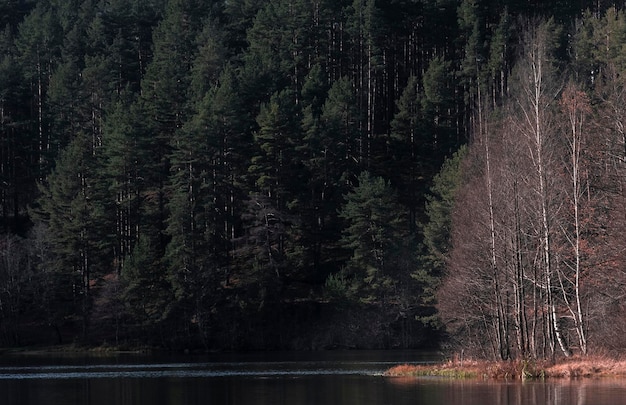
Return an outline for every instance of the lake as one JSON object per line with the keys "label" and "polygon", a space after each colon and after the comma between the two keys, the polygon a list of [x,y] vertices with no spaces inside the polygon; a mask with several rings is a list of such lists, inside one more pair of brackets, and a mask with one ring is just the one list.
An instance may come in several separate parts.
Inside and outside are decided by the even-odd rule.
{"label": "lake", "polygon": [[384,370],[398,363],[421,363],[434,361],[436,356],[419,352],[393,351],[355,351],[351,352],[290,353],[269,353],[201,356],[137,355],[94,356],[76,355],[6,355],[0,356],[0,404],[29,404],[176,405],[188,404],[247,405],[255,404],[280,405],[414,405],[418,404],[439,405],[500,405],[504,404],[527,405],[626,405],[626,379],[564,380],[544,382],[507,382],[463,381],[434,378],[393,378],[381,376]]}

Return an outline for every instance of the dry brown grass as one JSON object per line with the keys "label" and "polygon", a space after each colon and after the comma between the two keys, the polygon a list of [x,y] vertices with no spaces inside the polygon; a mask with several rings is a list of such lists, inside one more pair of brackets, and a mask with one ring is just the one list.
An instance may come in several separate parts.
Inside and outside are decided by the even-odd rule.
{"label": "dry brown grass", "polygon": [[597,356],[592,357],[574,357],[562,360],[553,364],[549,365],[545,368],[546,377],[557,378],[599,377],[614,376],[626,376],[626,360]]}
{"label": "dry brown grass", "polygon": [[519,360],[494,362],[473,360],[455,361],[424,365],[414,365],[404,364],[390,368],[384,375],[391,376],[434,376],[452,378],[514,379],[573,378],[583,378],[617,376],[626,376],[626,360],[616,359],[597,356],[599,357],[574,357],[560,360],[556,362]]}
{"label": "dry brown grass", "polygon": [[403,364],[393,367],[386,372],[385,375],[392,376],[434,376],[454,378],[475,378],[480,376],[480,369],[477,362],[473,361],[467,361],[463,362],[450,362],[430,364],[416,365]]}

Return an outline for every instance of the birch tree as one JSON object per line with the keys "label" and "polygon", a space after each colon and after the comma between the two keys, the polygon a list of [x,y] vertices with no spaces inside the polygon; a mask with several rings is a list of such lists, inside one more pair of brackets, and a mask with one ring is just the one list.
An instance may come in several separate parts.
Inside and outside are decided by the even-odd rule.
{"label": "birch tree", "polygon": [[564,236],[571,249],[571,259],[564,263],[567,272],[559,271],[559,280],[565,304],[573,320],[580,350],[583,354],[587,353],[586,319],[583,310],[581,279],[584,268],[583,246],[584,242],[584,219],[585,198],[590,199],[587,175],[588,171],[584,154],[586,143],[585,135],[587,115],[591,112],[588,98],[585,93],[577,89],[571,82],[562,94],[560,105],[566,119],[567,129],[566,133],[569,158],[565,165],[569,182],[568,202],[571,212],[571,226],[563,227]]}
{"label": "birch tree", "polygon": [[534,172],[530,179],[537,199],[536,204],[537,229],[543,273],[542,280],[536,280],[538,286],[543,287],[545,294],[545,308],[547,313],[546,336],[550,351],[554,352],[556,343],[565,356],[570,356],[570,351],[566,344],[560,325],[555,294],[557,283],[554,253],[555,248],[553,239],[556,212],[554,188],[554,154],[556,148],[553,111],[555,107],[559,89],[557,83],[555,67],[551,60],[557,42],[558,30],[553,20],[541,23],[531,23],[524,38],[520,61],[518,61],[516,103],[519,113],[516,124],[526,143]]}

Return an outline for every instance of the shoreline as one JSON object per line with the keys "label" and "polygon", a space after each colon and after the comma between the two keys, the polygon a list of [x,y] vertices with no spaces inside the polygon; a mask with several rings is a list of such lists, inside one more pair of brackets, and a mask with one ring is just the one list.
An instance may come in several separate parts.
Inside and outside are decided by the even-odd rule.
{"label": "shoreline", "polygon": [[135,347],[113,346],[104,345],[98,346],[85,346],[73,344],[64,344],[62,345],[40,346],[10,347],[0,348],[0,356],[7,355],[21,355],[25,356],[34,355],[51,355],[55,354],[62,355],[106,355],[129,354],[152,354],[164,351],[151,347]]}
{"label": "shoreline", "polygon": [[539,360],[484,361],[480,360],[449,361],[440,363],[415,365],[403,364],[392,367],[383,374],[389,377],[438,377],[454,379],[514,380],[527,380],[589,378],[620,377],[626,377],[626,360],[620,359],[600,357],[584,357],[576,356],[569,358],[563,358],[555,361]]}

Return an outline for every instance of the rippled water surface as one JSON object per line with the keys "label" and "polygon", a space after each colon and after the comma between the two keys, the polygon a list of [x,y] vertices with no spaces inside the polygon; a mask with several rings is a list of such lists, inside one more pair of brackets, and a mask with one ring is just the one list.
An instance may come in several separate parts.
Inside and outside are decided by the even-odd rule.
{"label": "rippled water surface", "polygon": [[434,356],[416,352],[325,352],[321,353],[275,353],[209,356],[140,356],[122,355],[113,357],[73,356],[54,357],[46,356],[0,356],[0,404],[150,404],[154,405],[177,404],[222,404],[247,405],[251,404],[294,405],[304,404],[397,405],[411,404],[448,405],[460,404],[475,405],[515,404],[568,405],[626,405],[626,380],[617,379],[534,382],[529,383],[511,382],[460,381],[432,378],[388,378],[381,374],[390,366],[401,363],[420,363],[436,360]]}

